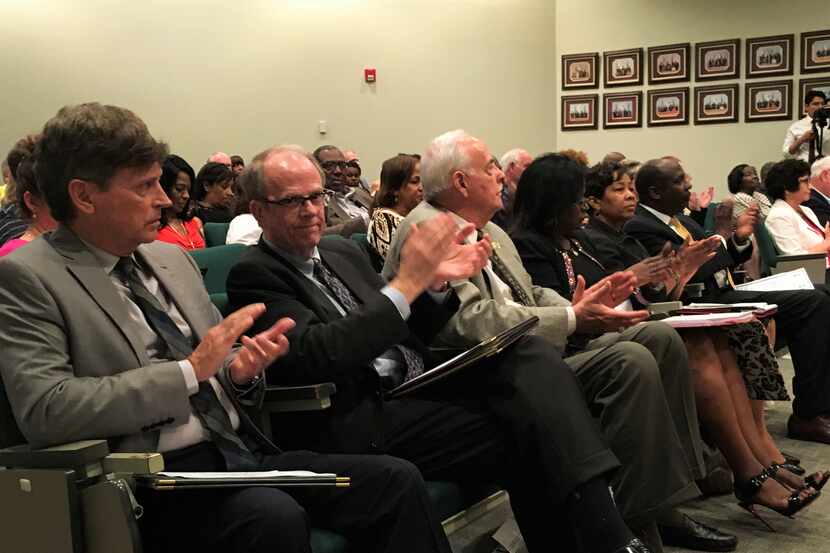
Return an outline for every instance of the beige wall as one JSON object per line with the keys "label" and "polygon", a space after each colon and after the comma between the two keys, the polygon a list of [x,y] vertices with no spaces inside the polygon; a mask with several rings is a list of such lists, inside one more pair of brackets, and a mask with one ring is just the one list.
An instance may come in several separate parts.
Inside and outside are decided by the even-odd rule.
{"label": "beige wall", "polygon": [[[653,46],[684,42],[694,42],[796,33],[795,88],[798,80],[798,33],[828,28],[827,17],[821,18],[815,3],[799,0],[783,2],[740,0],[710,0],[663,2],[652,0],[635,0],[613,3],[602,0],[557,0],[556,5],[556,33],[557,55]],[[744,88],[740,84],[740,122],[733,124],[647,128],[637,129],[600,130],[595,131],[561,132],[557,125],[557,148],[583,148],[592,161],[599,161],[607,151],[618,150],[635,159],[642,160],[673,153],[684,160],[697,188],[714,184],[720,195],[727,194],[726,176],[731,168],[738,163],[752,163],[759,167],[766,161],[780,158],[784,134],[789,124],[785,121],[743,124]],[[742,42],[741,74],[744,74],[745,55]],[[700,84],[730,83],[734,81],[714,81]],[[619,87],[612,91],[637,90]],[[663,87],[687,86],[683,83]],[[649,86],[639,87],[645,92]]]}
{"label": "beige wall", "polygon": [[[552,149],[555,138],[555,97],[554,10],[551,0],[244,0],[239,2],[182,0],[1,0],[0,5],[0,103],[3,107],[0,148],[7,149],[17,137],[38,129],[63,104],[94,100],[128,106],[146,120],[155,135],[164,138],[196,167],[216,148],[249,157],[270,144],[292,142],[311,149],[324,142],[356,148],[369,178],[378,174],[381,161],[399,152],[421,152],[430,138],[443,131],[461,126],[486,139],[497,154],[518,143],[536,151]],[[378,83],[371,87],[361,82],[366,64],[378,68]],[[320,119],[328,121],[328,134],[322,138],[316,131]]]}

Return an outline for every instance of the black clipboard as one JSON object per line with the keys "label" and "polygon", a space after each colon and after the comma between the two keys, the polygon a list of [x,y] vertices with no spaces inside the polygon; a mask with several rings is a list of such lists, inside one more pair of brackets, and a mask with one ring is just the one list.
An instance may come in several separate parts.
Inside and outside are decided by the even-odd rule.
{"label": "black clipboard", "polygon": [[500,352],[533,329],[539,322],[539,318],[535,315],[526,320],[482,342],[458,355],[385,393],[384,398],[393,399],[406,395],[432,383],[441,380],[470,365],[480,360],[494,355]]}
{"label": "black clipboard", "polygon": [[226,479],[170,476],[163,473],[156,474],[135,475],[134,478],[138,486],[160,491],[215,488],[253,487],[257,486],[268,487],[297,487],[320,486],[350,487],[350,477],[332,476],[282,477],[278,476],[260,477],[230,477]]}

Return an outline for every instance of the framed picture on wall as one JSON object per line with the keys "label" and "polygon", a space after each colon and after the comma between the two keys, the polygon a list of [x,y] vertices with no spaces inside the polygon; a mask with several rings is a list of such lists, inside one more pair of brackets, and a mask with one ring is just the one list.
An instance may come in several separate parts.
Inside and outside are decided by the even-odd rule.
{"label": "framed picture on wall", "polygon": [[605,52],[603,53],[604,69],[604,87],[611,87],[635,85],[642,85],[643,81],[642,67],[643,63],[643,48],[631,49]]}
{"label": "framed picture on wall", "polygon": [[689,43],[652,47],[648,48],[648,84],[651,85],[676,82],[685,82],[690,80],[689,64],[691,47]]}
{"label": "framed picture on wall", "polygon": [[561,61],[562,69],[562,90],[566,90],[590,88],[597,88],[599,84],[598,65],[599,67],[599,53],[590,53],[563,55]]}
{"label": "framed picture on wall", "polygon": [[648,91],[648,126],[686,125],[689,121],[688,111],[689,103],[689,87],[672,89],[657,89]]}
{"label": "framed picture on wall", "polygon": [[634,92],[608,93],[603,95],[604,116],[603,129],[616,128],[642,127],[641,109],[642,91],[636,91]]}
{"label": "framed picture on wall", "polygon": [[738,110],[739,84],[726,84],[694,88],[695,109],[694,120],[695,125],[721,123],[733,123],[738,121]]}
{"label": "framed picture on wall", "polygon": [[599,94],[582,95],[561,96],[561,131],[584,130],[594,130],[598,128],[597,111]]}
{"label": "framed picture on wall", "polygon": [[699,43],[695,44],[695,57],[696,81],[727,79],[734,79],[739,77],[740,52],[740,39],[725,40]]}
{"label": "framed picture on wall", "polygon": [[798,93],[794,98],[794,113],[798,116],[804,115],[804,100],[806,93],[810,90],[817,90],[823,92],[827,98],[830,98],[830,76],[826,77],[807,79],[800,79],[799,82]]}
{"label": "framed picture on wall", "polygon": [[793,74],[794,48],[794,34],[752,38],[746,40],[746,79]]}
{"label": "framed picture on wall", "polygon": [[745,96],[746,100],[745,117],[745,122],[756,122],[782,120],[791,120],[791,115],[793,80],[788,80],[777,81],[755,82],[745,84]]}
{"label": "framed picture on wall", "polygon": [[830,30],[825,30],[812,32],[800,33],[801,73],[817,72],[824,71],[830,71]]}

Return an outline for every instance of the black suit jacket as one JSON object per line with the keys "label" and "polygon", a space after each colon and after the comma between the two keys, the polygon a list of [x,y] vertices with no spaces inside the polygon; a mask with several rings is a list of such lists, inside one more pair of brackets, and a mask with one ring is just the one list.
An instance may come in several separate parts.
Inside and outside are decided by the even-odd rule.
{"label": "black suit jacket", "polygon": [[808,207],[814,212],[822,226],[825,226],[830,219],[830,202],[827,201],[824,196],[815,190],[811,190],[810,199],[803,204]]}
{"label": "black suit jacket", "polygon": [[337,387],[330,409],[279,419],[275,432],[281,443],[323,451],[354,453],[383,448],[384,439],[376,422],[384,413],[380,378],[372,365],[373,360],[397,344],[404,344],[420,352],[428,367],[436,361],[425,346],[451,317],[459,302],[453,293],[441,306],[425,293],[413,304],[410,318],[404,322],[392,300],[378,292],[386,283],[372,268],[359,246],[352,240],[330,237],[319,243],[318,250],[323,261],[363,304],[360,308],[343,316],[316,285],[303,275],[285,258],[262,241],[244,253],[229,275],[227,285],[230,304],[233,309],[257,302],[264,302],[267,310],[255,323],[249,334],[260,332],[283,317],[291,317],[297,324],[287,335],[290,343],[289,352],[267,369],[267,379],[270,384],[305,385],[333,381]]}
{"label": "black suit jacket", "polygon": [[[643,207],[638,205],[634,217],[627,222],[624,228],[625,233],[637,239],[648,251],[652,255],[659,253],[667,240],[671,242],[676,249],[683,244],[683,239],[668,226]],[[717,251],[715,257],[700,267],[690,282],[703,283],[707,290],[718,288],[714,275],[719,271],[725,269],[731,269],[750,258],[752,250],[752,244],[739,253],[732,240],[727,240],[728,248],[721,246]],[[678,215],[679,220],[691,234],[694,240],[700,240],[706,238],[706,234],[701,226],[690,218],[683,215]]]}

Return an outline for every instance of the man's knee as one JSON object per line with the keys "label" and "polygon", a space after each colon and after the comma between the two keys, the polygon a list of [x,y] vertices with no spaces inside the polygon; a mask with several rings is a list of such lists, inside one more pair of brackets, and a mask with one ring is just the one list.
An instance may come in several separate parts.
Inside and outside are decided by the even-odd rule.
{"label": "man's knee", "polygon": [[609,347],[608,352],[615,361],[610,369],[615,380],[628,386],[638,386],[653,387],[662,386],[659,368],[650,348],[637,342],[629,341],[623,341]]}
{"label": "man's knee", "polygon": [[234,550],[268,553],[279,551],[302,553],[310,552],[310,527],[308,515],[303,507],[292,497],[279,489],[263,487],[245,489],[229,498],[228,503],[232,517],[226,521],[226,529],[229,538],[226,542],[236,544]]}

